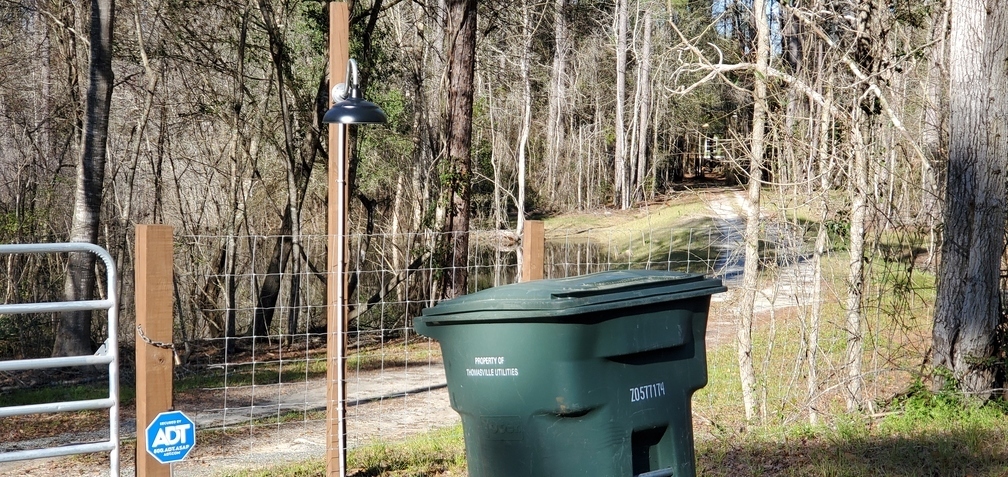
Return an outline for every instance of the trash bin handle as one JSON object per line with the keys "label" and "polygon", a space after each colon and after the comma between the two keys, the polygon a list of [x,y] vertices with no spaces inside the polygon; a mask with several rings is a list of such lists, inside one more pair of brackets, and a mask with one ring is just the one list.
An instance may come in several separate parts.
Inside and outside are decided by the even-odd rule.
{"label": "trash bin handle", "polygon": [[414,319],[414,329],[417,333],[421,335],[430,337],[431,327],[423,320],[419,317]]}
{"label": "trash bin handle", "polygon": [[569,290],[555,293],[551,296],[556,299],[565,298],[583,298],[596,296],[613,291],[622,292],[644,292],[650,294],[667,294],[669,289],[654,284],[671,283],[675,282],[674,292],[676,293],[712,287],[711,283],[707,283],[702,275],[672,280],[662,277],[651,277],[644,280],[639,279],[635,280],[623,279],[600,283],[593,287],[579,290]]}

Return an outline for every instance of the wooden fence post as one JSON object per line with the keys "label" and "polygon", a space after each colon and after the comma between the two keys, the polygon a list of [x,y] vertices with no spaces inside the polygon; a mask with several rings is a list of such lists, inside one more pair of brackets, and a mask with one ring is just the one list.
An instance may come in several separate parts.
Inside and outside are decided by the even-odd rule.
{"label": "wooden fence post", "polygon": [[173,229],[168,225],[136,225],[135,289],[136,317],[135,347],[136,356],[136,475],[140,477],[166,477],[170,475],[170,466],[159,462],[146,451],[146,428],[158,414],[172,408],[173,378],[173,350],[151,343],[173,343],[173,314],[172,310],[173,276]]}
{"label": "wooden fence post", "polygon": [[[346,185],[338,180],[338,170],[345,170],[346,164],[340,164],[340,154],[337,148],[337,130],[345,125],[329,125],[328,220],[327,287],[327,392],[326,443],[326,475],[344,477],[346,457],[343,453],[345,446],[345,410],[339,398],[345,395],[345,383],[338,379],[343,373],[338,371],[346,365],[337,357],[345,355],[346,345],[345,336],[336,335],[337,323],[345,318],[345,313],[341,313],[336,307],[344,307],[345,293],[345,282],[336,278],[345,271],[345,263],[337,259],[336,249],[346,244],[340,235],[344,232],[338,224],[345,222],[346,212],[340,205],[347,194]],[[347,64],[349,60],[349,8],[347,2],[329,2],[329,87],[345,81]]]}
{"label": "wooden fence post", "polygon": [[525,221],[521,247],[523,247],[522,255],[523,259],[522,268],[522,282],[542,279],[544,270],[544,258],[545,244],[544,223],[541,221]]}

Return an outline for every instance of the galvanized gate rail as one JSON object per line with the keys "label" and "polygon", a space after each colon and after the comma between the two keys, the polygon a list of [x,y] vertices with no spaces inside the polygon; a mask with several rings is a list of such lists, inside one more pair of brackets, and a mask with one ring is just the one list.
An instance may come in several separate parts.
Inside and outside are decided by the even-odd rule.
{"label": "galvanized gate rail", "polygon": [[0,418],[41,413],[50,413],[105,409],[109,410],[109,440],[47,448],[0,452],[0,463],[88,453],[110,452],[110,476],[118,477],[120,460],[119,445],[119,379],[117,333],[118,317],[117,276],[114,261],[105,249],[89,243],[56,243],[52,244],[0,244],[0,255],[85,252],[95,254],[104,262],[107,276],[106,298],[101,300],[13,304],[0,304],[0,314],[33,314],[78,311],[107,310],[108,325],[106,341],[94,355],[0,361],[0,372],[67,367],[78,367],[108,365],[109,393],[108,398],[14,406],[0,406]]}

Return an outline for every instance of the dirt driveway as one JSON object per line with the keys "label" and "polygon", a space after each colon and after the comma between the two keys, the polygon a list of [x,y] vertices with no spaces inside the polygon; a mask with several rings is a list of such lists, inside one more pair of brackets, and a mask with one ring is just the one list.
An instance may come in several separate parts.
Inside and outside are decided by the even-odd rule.
{"label": "dirt driveway", "polygon": [[[283,462],[300,461],[324,456],[326,445],[324,411],[326,407],[326,380],[314,380],[301,383],[278,386],[262,386],[229,390],[228,409],[198,410],[200,402],[190,399],[176,404],[177,408],[193,418],[201,430],[197,444],[186,459],[173,465],[173,477],[197,477],[218,475],[227,470],[263,468]],[[443,368],[439,363],[350,374],[348,378],[347,435],[350,448],[376,440],[394,441],[407,436],[459,423],[459,416],[450,408]],[[107,459],[76,457],[0,464],[0,475],[20,475],[44,477],[90,476],[107,476]],[[107,431],[63,436],[16,443],[3,443],[5,448],[31,448],[107,438]],[[292,411],[304,411],[305,415],[318,418],[274,425],[249,424]],[[121,475],[135,475],[131,446],[123,449]],[[135,419],[124,419],[120,433],[126,440],[135,438]],[[226,427],[228,432],[213,432]]]}

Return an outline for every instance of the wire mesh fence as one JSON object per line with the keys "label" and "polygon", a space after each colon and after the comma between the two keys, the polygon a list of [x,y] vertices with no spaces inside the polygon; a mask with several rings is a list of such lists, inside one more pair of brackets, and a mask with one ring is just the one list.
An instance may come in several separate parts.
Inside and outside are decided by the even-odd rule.
{"label": "wire mesh fence", "polygon": [[[319,459],[326,454],[328,411],[326,339],[326,236],[227,236],[175,234],[174,334],[181,365],[176,367],[174,407],[196,419],[201,442],[188,459],[175,465],[175,475],[213,475],[223,469],[257,467],[287,460]],[[355,234],[348,237],[347,442],[351,449],[379,440],[394,440],[459,422],[450,408],[439,345],[412,332],[412,321],[425,308],[435,304],[441,278],[458,270],[444,269],[437,257],[439,234]],[[754,349],[767,413],[799,419],[813,405],[822,416],[839,401],[848,377],[842,351],[851,334],[845,328],[845,268],[848,253],[839,241],[827,248],[818,282],[814,270],[815,227],[767,216],[762,222],[756,341]],[[696,226],[650,226],[647,213],[638,223],[611,227],[570,225],[547,230],[543,264],[545,278],[560,278],[601,271],[632,268],[700,273],[722,277],[731,290],[741,286],[743,259],[742,220],[716,203],[707,206],[716,213]],[[927,320],[931,279],[900,258],[877,257],[870,260],[862,308],[867,363],[857,379],[865,379],[870,397],[890,388],[920,355],[922,322]],[[468,260],[468,293],[518,280],[522,253],[515,235],[506,231],[475,231],[470,234]],[[708,347],[734,344],[733,293],[715,296],[707,335]],[[719,388],[695,398],[696,408],[706,419],[717,420],[718,395],[738,395],[734,388]],[[799,383],[809,375],[805,368],[810,356],[818,356],[819,380],[807,390]],[[815,306],[824,309],[819,338],[808,338]],[[710,362],[712,374],[734,361]]]}
{"label": "wire mesh fence", "polygon": [[[182,361],[176,381],[176,408],[193,413],[200,431],[218,431],[229,450],[215,453],[214,465],[219,467],[231,458],[237,468],[254,453],[266,456],[283,451],[283,459],[319,457],[325,454],[326,391],[325,236],[279,237],[176,236],[176,330]],[[439,345],[412,332],[412,319],[431,304],[439,278],[450,270],[441,269],[433,253],[439,236],[432,234],[378,234],[348,236],[349,328],[347,339],[347,444],[351,448],[379,439],[390,440],[459,422],[449,405]],[[730,264],[723,229],[706,227],[690,229],[598,232],[572,229],[552,230],[547,233],[544,262],[544,277],[558,278],[614,269],[645,268],[710,274]],[[472,231],[469,242],[468,292],[515,282],[519,277],[521,251],[513,234],[497,231]],[[186,464],[177,464],[179,472],[209,464],[198,457]]]}

